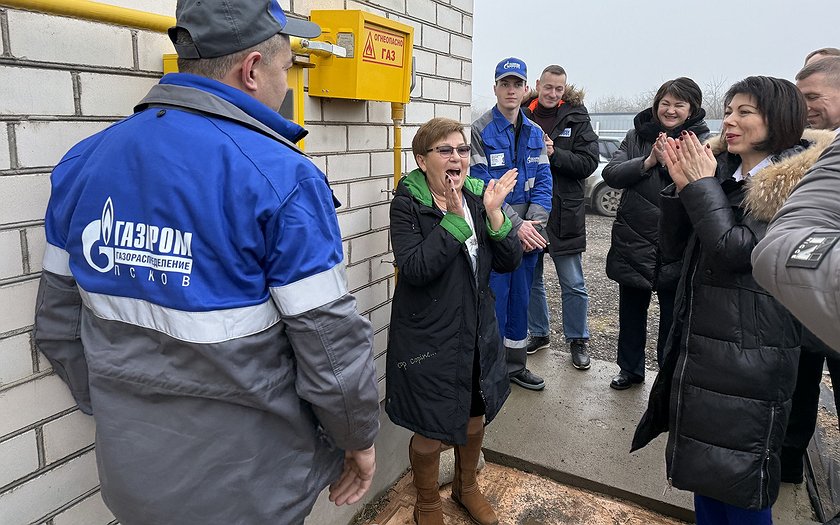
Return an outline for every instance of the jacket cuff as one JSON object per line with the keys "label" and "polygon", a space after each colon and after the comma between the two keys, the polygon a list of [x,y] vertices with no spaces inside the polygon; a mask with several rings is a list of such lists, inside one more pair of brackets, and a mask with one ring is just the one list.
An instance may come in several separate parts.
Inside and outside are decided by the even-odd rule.
{"label": "jacket cuff", "polygon": [[494,231],[491,226],[488,218],[485,219],[487,230],[491,239],[495,241],[499,241],[507,237],[512,228],[512,223],[508,216],[503,214],[504,218],[503,224],[501,225],[499,229]]}
{"label": "jacket cuff", "polygon": [[446,213],[441,221],[441,226],[460,242],[465,243],[468,238],[473,235],[473,232],[464,218],[454,213]]}

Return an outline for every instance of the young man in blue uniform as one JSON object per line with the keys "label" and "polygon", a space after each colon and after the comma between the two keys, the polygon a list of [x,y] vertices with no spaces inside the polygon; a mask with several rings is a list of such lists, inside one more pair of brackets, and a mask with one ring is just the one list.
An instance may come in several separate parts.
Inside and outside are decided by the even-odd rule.
{"label": "young man in blue uniform", "polygon": [[538,256],[547,245],[545,230],[551,208],[552,183],[549,160],[542,129],[524,115],[520,105],[528,90],[526,64],[518,58],[506,58],[496,65],[494,91],[498,103],[474,122],[471,129],[473,154],[471,161],[471,175],[486,180],[497,179],[510,169],[518,169],[516,186],[506,199],[504,210],[511,220],[526,253],[519,268],[510,274],[491,274],[491,287],[496,297],[496,314],[507,355],[509,374],[512,382],[530,390],[542,390],[545,385],[544,380],[526,368],[529,293]]}
{"label": "young man in blue uniform", "polygon": [[323,173],[294,145],[307,132],[277,113],[287,92],[286,77],[293,60],[288,35],[312,38],[321,32],[316,24],[286,18],[276,0],[179,0],[170,36],[178,53],[180,73],[166,75],[137,107],[135,114],[72,147],[51,174],[52,192],[45,219],[47,241],[35,320],[35,342],[68,386],[81,410],[96,419],[96,452],[103,500],[121,523],[147,525],[229,523],[302,523],[322,490],[330,483],[330,499],[339,504],[356,502],[368,489],[375,468],[373,443],[379,428],[379,409],[370,324],[357,313],[355,300],[347,291],[334,198]]}

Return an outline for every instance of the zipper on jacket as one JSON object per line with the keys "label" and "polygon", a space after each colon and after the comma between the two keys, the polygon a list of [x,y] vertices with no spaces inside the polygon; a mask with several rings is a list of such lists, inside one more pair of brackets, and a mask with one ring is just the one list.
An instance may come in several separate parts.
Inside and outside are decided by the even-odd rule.
{"label": "zipper on jacket", "polygon": [[667,483],[666,487],[663,491],[662,496],[663,497],[672,490],[673,486],[672,483],[672,479],[673,478],[670,477],[666,478]]}
{"label": "zipper on jacket", "polygon": [[[770,451],[769,447],[770,443],[771,435],[773,431],[773,426],[775,419],[775,407],[771,407],[770,427],[765,442],[765,454],[762,462],[760,474],[759,507],[763,509],[765,507],[764,502],[764,493],[770,488],[765,486],[767,476],[765,474],[770,457]],[[769,492],[767,498],[769,503]]]}
{"label": "zipper on jacket", "polygon": [[[687,361],[687,355],[682,355],[683,362],[678,383],[677,411],[675,416],[674,437],[675,441],[672,452],[670,469],[673,469],[674,465],[677,448],[676,440],[679,440],[679,432],[680,414],[682,406],[681,402],[682,398],[684,375]],[[689,306],[687,319],[685,324],[686,352],[687,354],[688,339],[690,338],[691,332],[693,309],[694,281],[699,263],[699,254],[697,259],[693,265],[689,282]],[[671,486],[672,478],[672,472],[668,471],[669,486]]]}

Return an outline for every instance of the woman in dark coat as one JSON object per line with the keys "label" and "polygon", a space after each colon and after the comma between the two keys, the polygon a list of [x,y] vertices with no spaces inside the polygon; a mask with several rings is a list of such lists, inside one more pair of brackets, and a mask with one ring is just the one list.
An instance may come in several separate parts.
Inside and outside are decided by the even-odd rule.
{"label": "woman in dark coat", "polygon": [[649,405],[635,433],[632,450],[643,447],[664,430],[669,432],[666,450],[666,468],[669,485],[694,492],[697,524],[772,524],[771,506],[778,495],[780,480],[779,458],[796,378],[800,330],[789,312],[752,279],[750,252],[764,235],[767,223],[820,152],[802,137],[807,109],[803,97],[791,82],[768,77],[750,77],[733,85],[726,94],[722,136],[704,147],[693,133],[683,133],[678,140],[667,139],[665,161],[674,183],[663,191],[660,244],[664,258],[684,260],[677,292],[673,325],[666,346],[663,365],[651,391]]}
{"label": "woman in dark coat", "polygon": [[603,178],[611,187],[623,189],[621,202],[612,230],[611,246],[607,256],[606,275],[619,284],[619,329],[617,361],[621,371],[609,383],[612,388],[622,390],[644,381],[648,310],[651,301],[652,291],[656,291],[659,304],[659,327],[657,343],[657,361],[661,366],[663,349],[672,319],[674,296],[681,260],[663,266],[658,247],[659,193],[672,182],[662,156],[662,148],[667,137],[678,137],[682,131],[691,131],[703,140],[710,132],[704,120],[705,112],[701,107],[702,93],[698,85],[687,77],[666,81],[657,91],[651,107],[639,113],[634,119],[634,128],[628,132],[620,147],[603,171]]}
{"label": "woman in dark coat", "polygon": [[442,508],[437,486],[441,442],[454,444],[456,461],[452,497],[463,505],[476,523],[490,525],[499,523],[493,510],[477,488],[476,469],[486,424],[496,416],[510,391],[505,356],[496,321],[493,296],[489,287],[490,271],[511,272],[522,259],[522,247],[501,207],[516,181],[516,169],[487,184],[467,176],[470,152],[461,124],[451,119],[435,118],[420,127],[411,144],[419,167],[399,182],[391,207],[391,237],[398,273],[392,308],[387,358],[386,411],[393,422],[415,432],[408,450],[418,496],[413,516],[419,524],[442,525]]}

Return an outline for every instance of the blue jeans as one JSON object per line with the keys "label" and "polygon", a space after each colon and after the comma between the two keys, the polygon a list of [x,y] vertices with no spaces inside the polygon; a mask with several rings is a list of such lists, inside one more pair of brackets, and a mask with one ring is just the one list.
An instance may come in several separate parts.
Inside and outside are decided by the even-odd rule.
{"label": "blue jeans", "polygon": [[694,502],[697,525],[772,525],[772,514],[771,507],[759,510],[750,510],[737,507],[694,493]]}
{"label": "blue jeans", "polygon": [[[567,341],[578,339],[588,340],[590,336],[587,321],[589,299],[583,275],[581,254],[552,256],[561,288],[563,327],[563,332]],[[543,277],[544,273],[543,254],[540,254],[534,271],[528,310],[528,330],[531,336],[544,337],[549,335],[549,316]]]}

